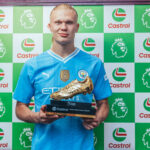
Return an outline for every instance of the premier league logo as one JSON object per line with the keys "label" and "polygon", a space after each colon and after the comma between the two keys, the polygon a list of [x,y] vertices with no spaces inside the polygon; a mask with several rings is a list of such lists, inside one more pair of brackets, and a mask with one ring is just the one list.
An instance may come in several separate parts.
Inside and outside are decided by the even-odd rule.
{"label": "premier league logo", "polygon": [[143,83],[147,88],[150,88],[150,68],[148,69],[146,69],[146,71],[143,75],[142,77]]}
{"label": "premier league logo", "polygon": [[112,45],[111,50],[113,55],[117,58],[124,58],[126,55],[128,50],[123,40],[124,39],[115,39],[115,41]]}
{"label": "premier league logo", "polygon": [[0,100],[0,118],[4,116],[3,115],[5,114],[5,107],[2,101],[1,102],[1,97]]}
{"label": "premier league logo", "polygon": [[0,38],[0,58],[1,58],[5,55],[6,51],[6,49],[2,41],[1,40]]}
{"label": "premier league logo", "polygon": [[97,22],[97,19],[95,15],[92,10],[93,9],[87,9],[85,10],[84,11],[84,12],[81,16],[80,20],[82,25],[83,26],[87,29],[90,29],[94,28]]}
{"label": "premier league logo", "polygon": [[28,9],[27,10],[26,9],[22,15],[21,14],[20,21],[21,25],[26,29],[31,29],[36,25],[36,21],[37,22],[35,17],[32,11],[33,10]]}
{"label": "premier league logo", "polygon": [[150,28],[150,9],[146,9],[145,13],[142,15],[142,20],[143,24],[146,28]]}
{"label": "premier league logo", "polygon": [[31,130],[31,128],[24,128],[22,133],[21,133],[19,138],[20,142],[20,143],[24,148],[28,148],[31,147],[32,135],[33,134]]}
{"label": "premier league logo", "polygon": [[143,138],[142,139],[143,143],[146,147],[146,148],[150,149],[150,127],[149,130],[148,128],[144,134],[143,133]]}
{"label": "premier league logo", "polygon": [[115,101],[112,105],[111,110],[113,115],[117,118],[125,118],[126,114],[128,113],[128,109],[124,101],[123,102],[123,98],[119,98],[115,99]]}

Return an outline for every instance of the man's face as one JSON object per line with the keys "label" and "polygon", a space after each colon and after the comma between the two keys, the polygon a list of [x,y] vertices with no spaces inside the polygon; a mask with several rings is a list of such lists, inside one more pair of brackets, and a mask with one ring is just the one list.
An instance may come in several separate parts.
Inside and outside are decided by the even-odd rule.
{"label": "man's face", "polygon": [[66,9],[62,8],[60,9],[58,9],[53,12],[50,19],[51,19],[50,22],[49,27],[51,31],[53,34],[53,40],[58,43],[63,45],[71,43],[75,43],[74,42],[75,33],[78,31],[79,25],[78,23],[77,25],[77,19],[76,15],[74,11],[70,9]]}

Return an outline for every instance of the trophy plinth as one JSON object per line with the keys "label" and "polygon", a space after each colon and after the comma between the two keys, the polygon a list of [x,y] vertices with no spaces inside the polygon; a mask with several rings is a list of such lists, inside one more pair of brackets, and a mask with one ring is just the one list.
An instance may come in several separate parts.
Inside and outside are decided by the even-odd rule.
{"label": "trophy plinth", "polygon": [[90,103],[73,102],[69,101],[61,101],[51,100],[51,104],[49,105],[47,105],[46,110],[47,115],[60,115],[71,116],[82,117],[91,118],[95,118],[96,109],[93,107],[92,107]]}
{"label": "trophy plinth", "polygon": [[73,116],[89,118],[95,118],[96,109],[92,105],[92,103],[73,102],[71,101],[63,101],[60,99],[66,99],[71,98],[76,95],[81,93],[85,95],[87,93],[91,93],[93,89],[93,85],[92,81],[89,77],[85,77],[87,78],[83,81],[82,82],[80,81],[75,80],[70,83],[66,86],[58,91],[51,94],[50,97],[52,99],[50,104],[46,106],[46,114],[49,115],[58,115]]}

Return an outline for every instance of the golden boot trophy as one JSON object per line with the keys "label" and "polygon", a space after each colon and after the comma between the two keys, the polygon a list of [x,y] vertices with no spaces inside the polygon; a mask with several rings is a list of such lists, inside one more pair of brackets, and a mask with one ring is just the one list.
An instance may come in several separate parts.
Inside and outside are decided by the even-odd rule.
{"label": "golden boot trophy", "polygon": [[66,99],[71,98],[76,95],[78,94],[82,94],[86,95],[88,93],[90,94],[93,90],[93,84],[91,78],[87,76],[85,80],[83,81],[81,81],[75,80],[71,82],[63,88],[58,91],[51,94],[50,97],[50,98],[54,100],[51,100],[51,105],[47,105],[46,110],[47,115],[52,115],[56,114],[58,115],[75,116],[80,117],[95,118],[95,114],[96,110],[94,106],[93,108],[91,103],[86,103],[67,101],[61,101],[61,99]]}

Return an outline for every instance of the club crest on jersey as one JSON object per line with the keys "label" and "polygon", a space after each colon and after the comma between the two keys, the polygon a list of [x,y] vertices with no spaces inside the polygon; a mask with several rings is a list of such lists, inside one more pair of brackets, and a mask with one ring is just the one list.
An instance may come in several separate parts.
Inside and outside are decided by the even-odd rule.
{"label": "club crest on jersey", "polygon": [[69,80],[70,76],[69,70],[61,70],[60,75],[60,79],[65,82],[68,80]]}
{"label": "club crest on jersey", "polygon": [[85,79],[88,75],[87,71],[83,70],[81,70],[78,72],[78,76],[82,79]]}

